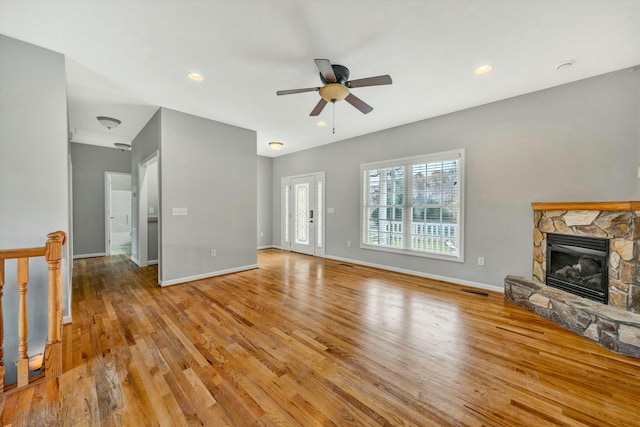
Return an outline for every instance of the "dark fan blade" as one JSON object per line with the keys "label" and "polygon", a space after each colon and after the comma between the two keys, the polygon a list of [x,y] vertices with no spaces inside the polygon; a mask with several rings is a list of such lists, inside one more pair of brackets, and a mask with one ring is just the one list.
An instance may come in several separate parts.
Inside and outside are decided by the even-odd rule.
{"label": "dark fan blade", "polygon": [[373,109],[374,108],[367,104],[359,98],[354,95],[350,93],[345,99],[345,100],[364,114],[366,114],[372,111]]}
{"label": "dark fan blade", "polygon": [[348,81],[346,84],[349,88],[356,88],[361,87],[381,85],[385,85],[392,84],[392,78],[388,75],[382,75],[378,76],[360,79]]}
{"label": "dark fan blade", "polygon": [[282,95],[286,95],[300,93],[306,92],[317,91],[321,88],[319,87],[315,87],[313,88],[294,89],[292,90],[282,90],[275,92],[278,96]]}
{"label": "dark fan blade", "polygon": [[321,98],[317,105],[316,106],[310,114],[310,116],[318,116],[322,111],[328,102]]}
{"label": "dark fan blade", "polygon": [[328,82],[336,82],[337,80],[330,62],[328,59],[314,59],[315,62],[320,72],[324,78]]}

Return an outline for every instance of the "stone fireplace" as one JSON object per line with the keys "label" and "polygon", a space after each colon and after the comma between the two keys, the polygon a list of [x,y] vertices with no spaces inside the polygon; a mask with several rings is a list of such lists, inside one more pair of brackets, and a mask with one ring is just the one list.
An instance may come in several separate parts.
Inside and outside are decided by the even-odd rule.
{"label": "stone fireplace", "polygon": [[[532,203],[534,214],[533,245],[533,279],[511,276],[505,278],[505,298],[521,306],[537,313],[617,352],[640,358],[640,202]],[[581,289],[576,290],[571,282],[575,282]],[[551,253],[556,260],[546,259]]]}

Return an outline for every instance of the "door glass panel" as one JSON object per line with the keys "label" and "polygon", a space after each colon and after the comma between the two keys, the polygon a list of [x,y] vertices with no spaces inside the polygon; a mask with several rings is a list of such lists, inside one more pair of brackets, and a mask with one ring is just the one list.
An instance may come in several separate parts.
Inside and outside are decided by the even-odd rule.
{"label": "door glass panel", "polygon": [[296,244],[302,244],[309,245],[309,222],[308,218],[309,212],[309,183],[299,183],[301,184],[296,184],[294,189],[295,193],[295,234],[294,238]]}
{"label": "door glass panel", "polygon": [[316,209],[317,215],[315,220],[316,226],[316,246],[321,248],[323,244],[322,239],[323,230],[322,226],[323,222],[323,212],[324,208],[322,202],[322,191],[323,187],[322,186],[323,182],[318,180],[317,185],[317,190],[316,194],[317,202]]}
{"label": "door glass panel", "polygon": [[290,188],[289,184],[285,184],[285,194],[284,211],[285,209],[284,218],[284,241],[289,243],[290,239],[289,235],[290,219],[290,211],[289,213],[290,202],[289,198]]}

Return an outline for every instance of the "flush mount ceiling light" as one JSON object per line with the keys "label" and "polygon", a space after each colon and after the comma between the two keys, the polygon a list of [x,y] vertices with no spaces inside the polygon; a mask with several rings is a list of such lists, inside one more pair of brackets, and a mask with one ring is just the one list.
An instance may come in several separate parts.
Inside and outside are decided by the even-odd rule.
{"label": "flush mount ceiling light", "polygon": [[204,78],[201,74],[194,72],[189,72],[187,75],[191,80],[196,81],[203,81],[204,79]]}
{"label": "flush mount ceiling light", "polygon": [[477,75],[480,75],[485,74],[493,70],[493,66],[488,64],[486,64],[475,69],[474,73]]}
{"label": "flush mount ceiling light", "polygon": [[317,126],[319,127],[323,127],[326,126],[326,122],[322,121],[318,121],[320,122],[317,122]]}
{"label": "flush mount ceiling light", "polygon": [[271,150],[278,151],[279,151],[282,149],[283,145],[283,143],[278,141],[273,141],[268,144]]}
{"label": "flush mount ceiling light", "polygon": [[558,70],[562,70],[570,68],[575,62],[575,60],[571,60],[560,64],[555,68]]}
{"label": "flush mount ceiling light", "polygon": [[111,117],[103,116],[97,116],[96,119],[105,127],[109,129],[111,129],[117,127],[121,124],[121,121],[117,119]]}
{"label": "flush mount ceiling light", "polygon": [[122,150],[123,151],[131,149],[131,144],[122,142],[117,142],[113,144],[115,147]]}

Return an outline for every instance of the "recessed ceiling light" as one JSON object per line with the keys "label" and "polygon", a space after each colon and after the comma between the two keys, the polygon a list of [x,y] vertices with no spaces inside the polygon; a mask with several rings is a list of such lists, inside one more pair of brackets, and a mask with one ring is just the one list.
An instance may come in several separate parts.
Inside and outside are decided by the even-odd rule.
{"label": "recessed ceiling light", "polygon": [[191,80],[196,81],[203,81],[204,79],[204,78],[201,74],[193,72],[189,72],[187,75]]}
{"label": "recessed ceiling light", "polygon": [[327,125],[326,122],[320,121],[318,123],[317,121],[317,126],[319,127],[323,127]]}
{"label": "recessed ceiling light", "polygon": [[475,69],[474,73],[478,75],[484,74],[489,72],[493,70],[493,66],[488,64],[479,67]]}
{"label": "recessed ceiling light", "polygon": [[575,60],[571,60],[560,64],[556,67],[557,70],[561,70],[569,68],[575,63]]}

